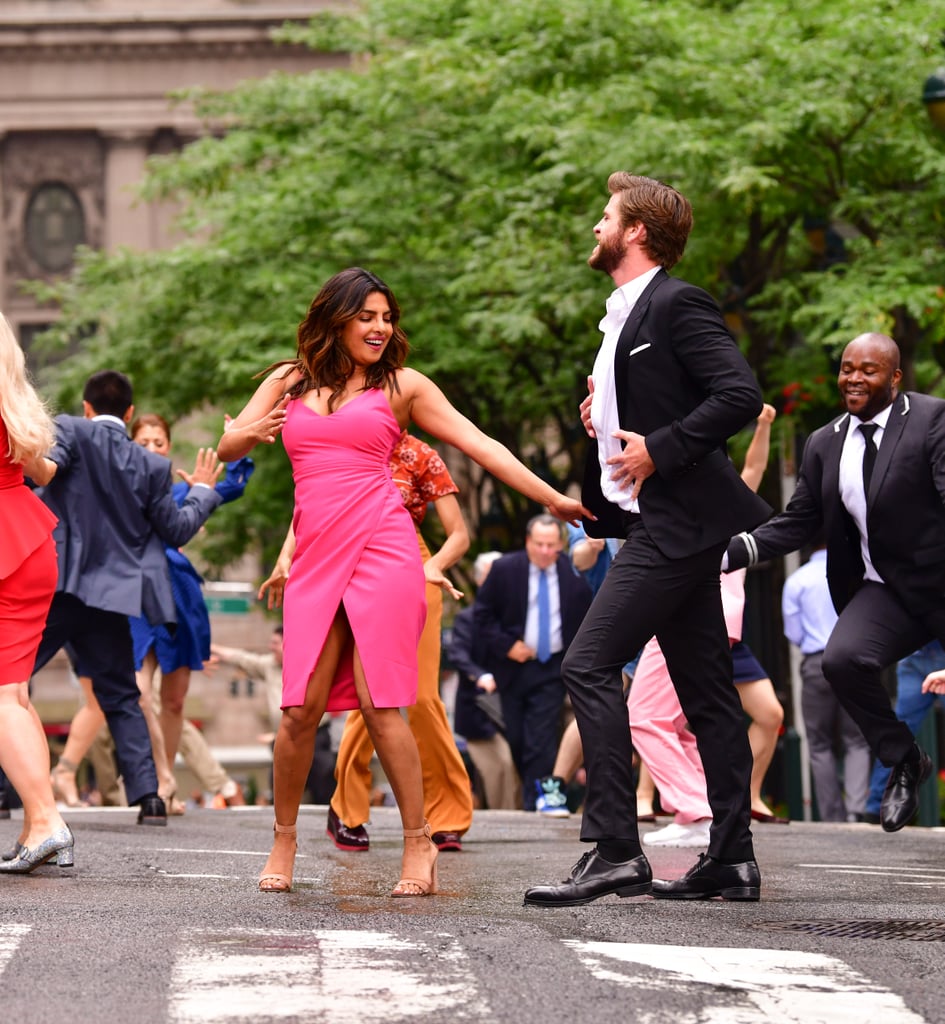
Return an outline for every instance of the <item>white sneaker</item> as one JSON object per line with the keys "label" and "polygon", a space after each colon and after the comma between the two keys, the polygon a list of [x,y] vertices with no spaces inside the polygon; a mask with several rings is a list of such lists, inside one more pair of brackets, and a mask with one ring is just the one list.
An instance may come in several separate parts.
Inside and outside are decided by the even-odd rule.
{"label": "white sneaker", "polygon": [[535,810],[546,817],[558,817],[562,818],[571,817],[567,805],[567,798],[562,789],[560,779],[550,776],[536,781],[537,796]]}
{"label": "white sneaker", "polygon": [[711,819],[704,819],[689,823],[682,824],[674,822],[662,828],[645,834],[642,838],[643,845],[703,848],[708,847]]}

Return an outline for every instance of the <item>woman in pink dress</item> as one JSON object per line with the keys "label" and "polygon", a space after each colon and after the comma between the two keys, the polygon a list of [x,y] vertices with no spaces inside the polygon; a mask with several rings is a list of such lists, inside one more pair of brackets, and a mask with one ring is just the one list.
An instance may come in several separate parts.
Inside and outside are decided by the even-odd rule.
{"label": "woman in pink dress", "polygon": [[57,519],[24,483],[24,471],[37,482],[45,483],[46,470],[41,460],[53,443],[54,427],[46,409],[27,378],[24,356],[7,320],[0,313],[0,530],[4,539],[0,549],[0,766],[21,798],[24,811],[23,829],[10,857],[0,864],[0,873],[24,874],[53,859],[62,867],[73,865],[73,834],[59,814],[51,787],[49,751],[43,727],[30,699],[28,685],[57,581],[57,556],[52,534]]}
{"label": "woman in pink dress", "polygon": [[[276,365],[220,440],[218,455],[227,462],[246,455],[257,443],[273,443],[281,433],[291,461],[296,492],[292,524],[273,574],[259,592],[269,591],[270,607],[284,603],[283,715],[274,750],[275,841],[258,886],[263,892],[289,892],[296,849],[296,818],[313,752],[315,731],[324,711],[360,708],[400,810],[405,837],[402,876],[392,896],[420,896],[436,892],[436,849],[424,818],[421,768],[415,740],[399,709],[416,702],[418,642],[425,618],[425,576],[411,520],[388,468],[392,451],[408,422],[460,449],[501,480],[563,518],[572,521],[585,512],[580,503],[560,493],[529,471],[511,452],[458,413],[431,379],[403,365],[409,348],[396,301],[387,285],[365,269],[351,268],[331,277],[314,299],[298,331],[297,358]],[[426,580],[451,590],[448,579],[428,572]]]}

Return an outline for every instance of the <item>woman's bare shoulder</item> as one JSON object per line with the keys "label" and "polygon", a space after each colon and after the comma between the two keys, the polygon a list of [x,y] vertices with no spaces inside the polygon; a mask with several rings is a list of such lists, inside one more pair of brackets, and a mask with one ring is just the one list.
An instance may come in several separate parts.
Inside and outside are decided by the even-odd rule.
{"label": "woman's bare shoulder", "polygon": [[284,395],[302,379],[303,373],[296,363],[286,363],[275,366],[265,378],[259,388],[265,388],[269,390],[278,390]]}

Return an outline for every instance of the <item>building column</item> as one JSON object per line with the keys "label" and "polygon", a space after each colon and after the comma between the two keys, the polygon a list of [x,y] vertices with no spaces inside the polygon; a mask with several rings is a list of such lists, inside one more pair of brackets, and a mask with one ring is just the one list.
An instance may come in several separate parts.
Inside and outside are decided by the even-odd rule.
{"label": "building column", "polygon": [[138,191],[143,180],[148,152],[147,138],[138,134],[110,134],[106,135],[105,178],[105,249],[110,252],[122,246],[140,250],[152,249],[151,224],[148,204],[139,198]]}

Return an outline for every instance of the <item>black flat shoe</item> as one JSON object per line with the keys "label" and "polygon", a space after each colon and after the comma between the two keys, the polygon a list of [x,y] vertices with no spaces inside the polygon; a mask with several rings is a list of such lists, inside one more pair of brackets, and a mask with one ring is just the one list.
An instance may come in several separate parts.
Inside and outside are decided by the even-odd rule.
{"label": "black flat shoe", "polygon": [[622,898],[644,895],[651,891],[652,873],[645,855],[641,855],[629,861],[614,864],[605,860],[595,848],[582,856],[572,870],[569,878],[559,885],[534,887],[525,892],[524,901],[525,906],[556,907],[566,907],[586,904],[606,895],[615,894]]}
{"label": "black flat shoe", "polygon": [[735,864],[725,864],[705,854],[700,854],[698,862],[684,875],[675,881],[654,880],[652,884],[652,894],[655,898],[678,899],[706,899],[716,897],[731,901],[757,901],[760,897],[760,873],[756,860],[751,860]]}
{"label": "black flat shoe", "polygon": [[139,812],[137,822],[138,825],[167,826],[167,811],[163,799],[156,795],[143,797],[139,803]]}
{"label": "black flat shoe", "polygon": [[750,814],[751,819],[756,822],[772,824],[790,824],[790,818],[752,810]]}
{"label": "black flat shoe", "polygon": [[369,850],[370,841],[368,833],[363,824],[352,828],[346,827],[329,804],[326,833],[333,841],[338,849],[351,852],[365,852]]}
{"label": "black flat shoe", "polygon": [[462,850],[461,836],[458,832],[443,831],[433,833],[431,838],[433,842],[441,852],[452,851],[458,852]]}
{"label": "black flat shoe", "polygon": [[932,770],[931,758],[916,746],[915,755],[901,762],[892,769],[883,795],[880,813],[880,821],[884,831],[893,832],[900,830],[912,820],[918,809],[918,792],[920,785],[930,777]]}

